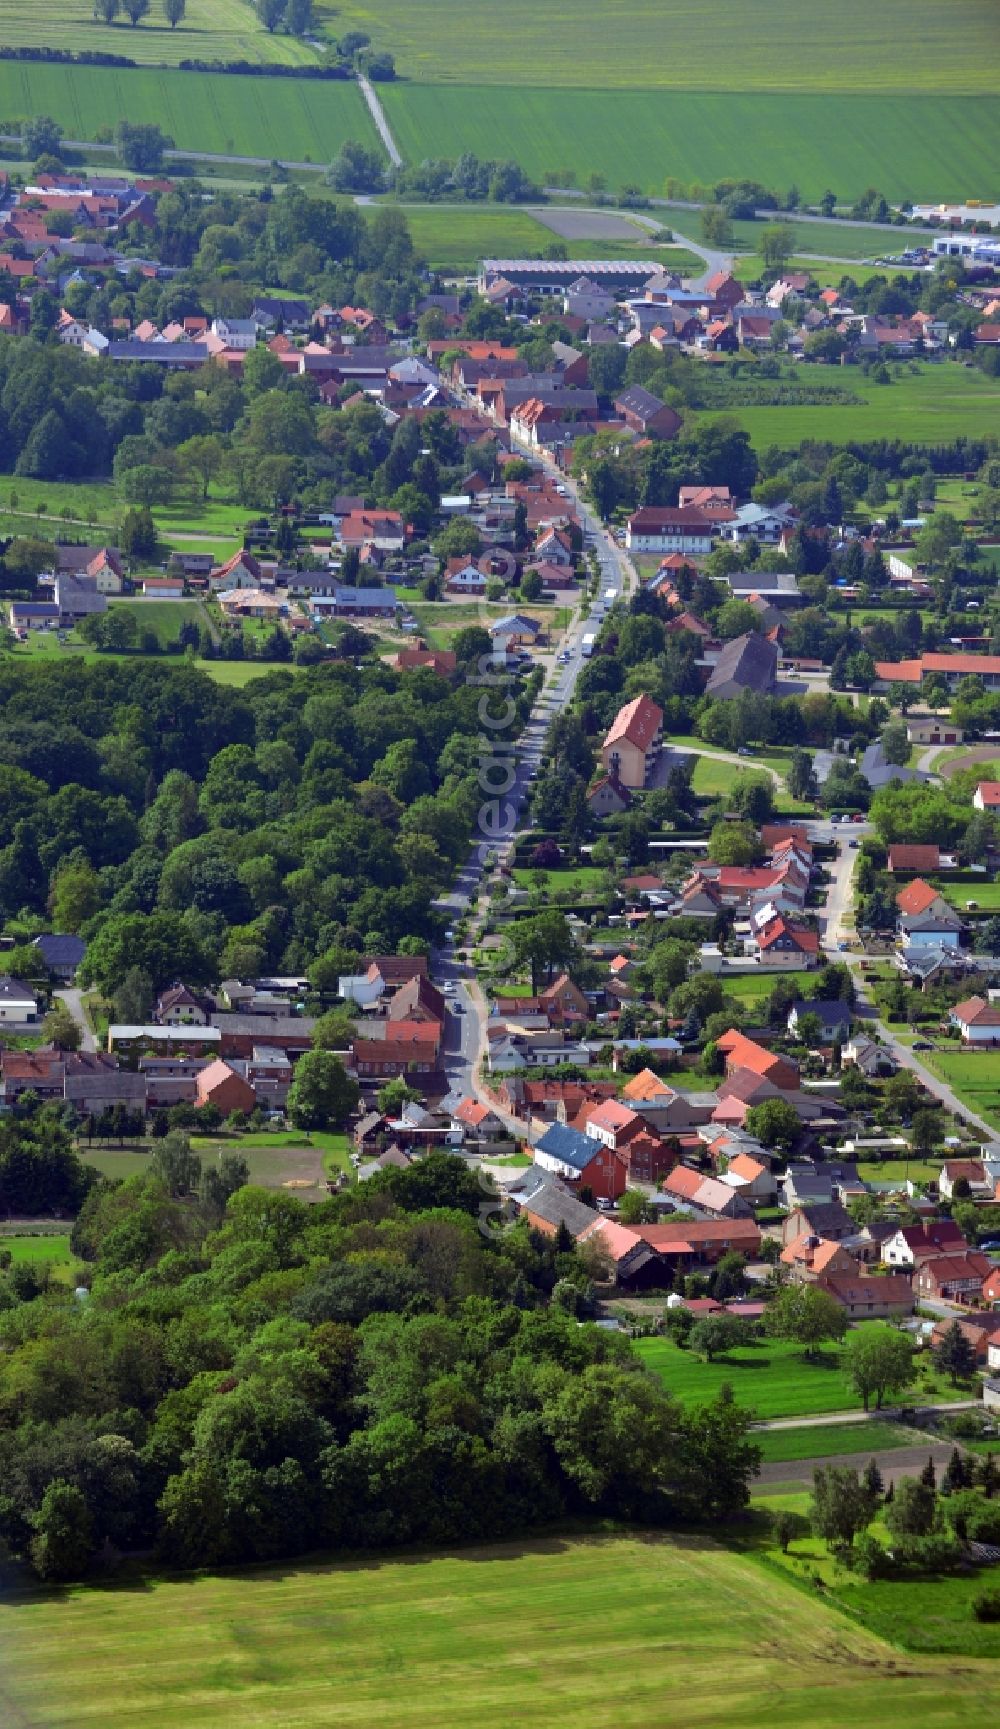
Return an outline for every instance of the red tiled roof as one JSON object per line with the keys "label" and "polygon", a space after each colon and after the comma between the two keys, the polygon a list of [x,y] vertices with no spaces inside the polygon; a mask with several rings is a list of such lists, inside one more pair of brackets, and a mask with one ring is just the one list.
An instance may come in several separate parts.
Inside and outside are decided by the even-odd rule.
{"label": "red tiled roof", "polygon": [[643,751],[647,750],[662,726],[663,712],[657,704],[645,694],[641,694],[620,709],[603,742],[606,748],[624,739]]}
{"label": "red tiled roof", "polygon": [[939,897],[937,890],[921,878],[917,878],[898,892],[896,896],[896,905],[904,915],[915,916],[928,910]]}
{"label": "red tiled roof", "polygon": [[940,864],[940,848],[936,845],[897,845],[890,847],[888,855],[888,867],[890,871],[936,871]]}

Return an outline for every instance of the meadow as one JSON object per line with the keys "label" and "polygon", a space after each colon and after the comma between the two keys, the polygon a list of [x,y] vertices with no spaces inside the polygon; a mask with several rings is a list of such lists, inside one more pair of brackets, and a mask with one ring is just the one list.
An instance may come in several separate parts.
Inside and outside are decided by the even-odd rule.
{"label": "meadow", "polygon": [[569,258],[640,257],[649,259],[651,275],[657,267],[668,267],[682,275],[702,273],[704,261],[682,246],[657,245],[637,231],[635,241],[570,239],[564,241],[527,210],[512,207],[472,205],[466,208],[402,205],[416,249],[432,268],[453,272],[473,273],[483,257],[541,256],[556,243],[564,245]]}
{"label": "meadow", "polygon": [[846,1722],[876,1722],[884,1729],[917,1723],[927,1729],[988,1717],[1000,1701],[996,1665],[922,1655],[900,1666],[894,1649],[781,1572],[702,1537],[640,1533],[627,1536],[558,1537],[489,1548],[333,1565],[309,1560],[218,1576],[201,1576],[7,1595],[0,1642],[0,1712],[18,1728],[187,1729],[346,1729],[377,1721],[385,1729],[481,1729],[501,1722],[525,1729],[651,1729],[668,1724],[707,1729],[725,1721],[744,1729],[842,1729]]}
{"label": "meadow", "polygon": [[[604,7],[540,10],[529,0],[513,0],[505,10],[503,30],[481,28],[462,0],[437,0],[433,6],[403,0],[339,0],[336,29],[363,28],[394,52],[399,71],[410,79],[449,85],[475,82],[517,86],[545,80],[555,86],[632,88],[638,82],[669,91],[745,91],[854,90],[970,93],[995,89],[995,10],[990,0],[952,0],[944,10],[935,0],[847,0],[837,9],[818,9],[807,0],[782,0],[769,8],[761,29],[748,29],[744,0],[723,0],[713,9],[710,41],[706,39],[703,15],[680,0],[610,0]],[[904,52],[906,42],[920,43],[920,54]]]}
{"label": "meadow", "polygon": [[[972,1600],[995,1583],[991,1569],[971,1570],[952,1576],[908,1577],[869,1582],[844,1568],[829,1551],[825,1542],[809,1533],[794,1538],[786,1556],[759,1527],[749,1542],[761,1564],[777,1580],[791,1579],[813,1595],[820,1590],[828,1605],[837,1607],[865,1630],[913,1653],[992,1658],[1000,1657],[1000,1626],[977,1623],[972,1614]],[[754,1509],[771,1513],[782,1510],[807,1518],[810,1499],[808,1491],[778,1492],[754,1497]],[[883,1519],[878,1516],[870,1530],[884,1546],[889,1536]],[[969,1714],[958,1699],[955,1714],[956,1724],[966,1720]],[[914,1725],[923,1721],[918,1710],[913,1719]]]}
{"label": "meadow", "polygon": [[1000,416],[1000,383],[973,369],[949,361],[918,366],[894,376],[890,384],[882,385],[866,380],[859,371],[847,375],[851,391],[863,400],[855,404],[822,404],[732,409],[758,448],[796,446],[806,440],[816,439],[839,443],[895,438],[917,444],[936,444],[962,437],[975,438],[995,435]]}
{"label": "meadow", "polygon": [[[826,1343],[815,1360],[806,1359],[801,1345],[787,1340],[765,1339],[752,1345],[738,1347],[711,1363],[665,1338],[638,1339],[635,1348],[650,1370],[657,1374],[682,1405],[688,1406],[713,1399],[725,1383],[730,1385],[738,1402],[752,1409],[760,1421],[859,1409],[862,1403],[851,1385],[842,1363],[841,1347]],[[933,1372],[925,1369],[921,1373],[933,1376]]]}
{"label": "meadow", "polygon": [[152,69],[128,70],[0,61],[0,113],[7,125],[17,118],[44,112],[57,117],[68,138],[92,139],[99,129],[137,116],[160,125],[179,149],[251,156],[266,160],[278,157],[327,163],[351,137],[371,148],[382,148],[357,85],[350,82],[274,79]]}
{"label": "meadow", "polygon": [[[662,193],[666,176],[703,183],[742,174],[784,191],[794,178],[804,199],[818,200],[829,186],[843,199],[853,199],[874,181],[889,200],[934,200],[1000,194],[1000,99],[993,97],[873,95],[868,74],[860,81],[864,94],[698,94],[692,90],[612,89],[614,36],[605,12],[594,12],[609,58],[587,90],[518,87],[523,80],[512,72],[507,89],[502,82],[448,86],[402,82],[382,87],[380,94],[404,160],[456,156],[466,149],[488,157],[514,157],[541,183],[570,172],[581,187],[592,172],[604,175],[612,191],[629,182],[650,193]],[[532,61],[515,31],[503,34],[522,65],[556,66],[554,57]],[[562,56],[564,66],[577,67],[575,21],[573,53]],[[549,34],[553,16],[538,13],[539,23]],[[488,76],[495,78],[499,62],[490,52]],[[652,76],[649,59],[639,61],[644,80]],[[707,63],[700,35],[698,55]],[[748,32],[739,28],[740,48]]]}
{"label": "meadow", "polygon": [[[930,230],[907,229],[902,231],[872,227],[854,227],[845,221],[799,220],[784,212],[777,212],[766,220],[779,222],[791,229],[795,255],[816,254],[841,260],[862,260],[876,257],[884,253],[897,254],[906,246],[919,243],[932,236]],[[741,274],[746,275],[740,253],[757,254],[765,219],[751,221],[738,220],[733,222],[734,247]],[[679,236],[701,240],[701,215],[699,211],[671,208],[664,215],[664,219]]]}
{"label": "meadow", "polygon": [[956,1049],[919,1053],[929,1068],[949,1085],[968,1108],[1000,1128],[1000,1051],[971,1052]]}
{"label": "meadow", "polygon": [[78,52],[99,52],[123,55],[145,64],[175,64],[182,59],[239,60],[262,63],[315,64],[317,52],[297,37],[268,32],[259,22],[250,0],[188,0],[185,18],[172,30],[164,16],[161,0],[152,0],[148,16],[134,29],[123,15],[111,27],[95,19],[91,0],[3,0],[3,43],[10,47],[54,45]]}

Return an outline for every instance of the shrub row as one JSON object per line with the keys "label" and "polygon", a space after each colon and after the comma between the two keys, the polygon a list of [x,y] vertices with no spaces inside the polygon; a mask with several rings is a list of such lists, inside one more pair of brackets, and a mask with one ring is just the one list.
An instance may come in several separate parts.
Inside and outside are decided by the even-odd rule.
{"label": "shrub row", "polygon": [[[329,80],[344,80],[351,77],[350,69],[344,65],[307,65],[263,64],[241,60],[231,61],[186,59],[179,62],[178,70],[250,76]],[[0,46],[0,59],[4,60],[99,66],[120,69],[149,70],[127,56],[91,50],[76,51],[47,47],[22,46],[14,47]]]}

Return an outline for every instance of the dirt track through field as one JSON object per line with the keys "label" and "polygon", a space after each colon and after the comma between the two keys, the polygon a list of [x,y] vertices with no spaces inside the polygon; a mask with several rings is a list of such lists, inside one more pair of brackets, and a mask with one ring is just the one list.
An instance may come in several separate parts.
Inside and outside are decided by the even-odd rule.
{"label": "dirt track through field", "polygon": [[961,754],[944,763],[937,772],[947,781],[960,771],[977,763],[986,763],[1000,761],[1000,740],[992,743],[974,746],[962,750]]}

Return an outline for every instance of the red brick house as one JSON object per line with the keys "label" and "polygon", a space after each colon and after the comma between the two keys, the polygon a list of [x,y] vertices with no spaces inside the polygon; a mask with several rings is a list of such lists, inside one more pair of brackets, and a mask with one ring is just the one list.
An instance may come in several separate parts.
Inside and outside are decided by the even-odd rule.
{"label": "red brick house", "polygon": [[255,1108],[256,1096],[253,1088],[225,1062],[220,1059],[212,1062],[197,1075],[195,1083],[196,1102],[198,1106],[209,1104],[216,1106],[225,1116],[234,1111],[249,1112]]}
{"label": "red brick house", "polygon": [[914,1287],[919,1296],[971,1305],[981,1299],[985,1281],[993,1270],[993,1264],[984,1256],[972,1250],[964,1255],[937,1255],[920,1262],[914,1278]]}

